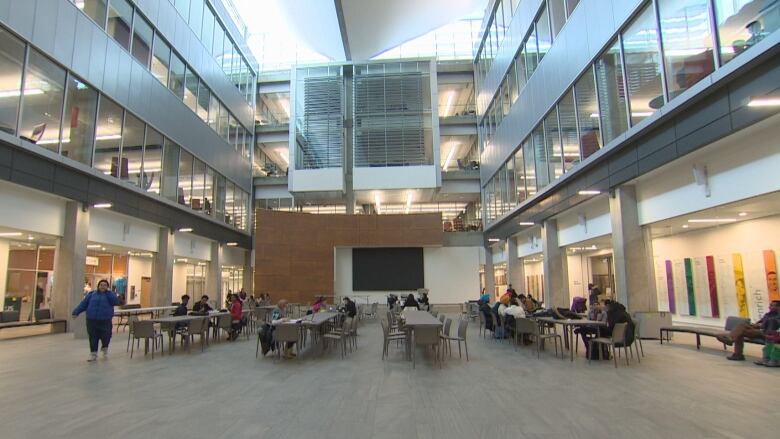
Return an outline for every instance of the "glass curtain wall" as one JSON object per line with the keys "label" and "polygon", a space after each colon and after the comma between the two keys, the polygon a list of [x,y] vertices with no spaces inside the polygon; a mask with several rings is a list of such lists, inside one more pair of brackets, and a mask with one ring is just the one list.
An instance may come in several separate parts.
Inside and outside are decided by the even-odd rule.
{"label": "glass curtain wall", "polygon": [[95,120],[97,109],[98,95],[96,91],[73,75],[69,75],[66,90],[64,118],[65,122],[62,127],[61,142],[61,154],[91,167],[92,161],[93,143],[95,135]]}
{"label": "glass curtain wall", "polygon": [[60,67],[36,50],[31,48],[25,72],[22,101],[22,112],[19,137],[40,145],[54,152],[58,151],[60,129],[66,74],[65,70]]}
{"label": "glass curtain wall", "polygon": [[607,144],[628,129],[628,122],[625,83],[619,41],[615,39],[606,51],[596,60],[595,69],[598,87],[598,112],[601,121],[603,142]]}

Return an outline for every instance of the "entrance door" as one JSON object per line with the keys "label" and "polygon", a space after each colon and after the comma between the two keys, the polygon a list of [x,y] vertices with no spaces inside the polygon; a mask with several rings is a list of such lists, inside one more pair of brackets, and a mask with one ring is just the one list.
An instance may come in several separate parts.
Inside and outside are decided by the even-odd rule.
{"label": "entrance door", "polygon": [[142,307],[151,307],[151,277],[141,277],[141,283],[140,302]]}

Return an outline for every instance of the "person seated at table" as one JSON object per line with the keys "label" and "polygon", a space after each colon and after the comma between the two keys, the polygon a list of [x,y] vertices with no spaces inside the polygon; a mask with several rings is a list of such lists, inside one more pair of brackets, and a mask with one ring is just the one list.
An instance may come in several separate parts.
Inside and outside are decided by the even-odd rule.
{"label": "person seated at table", "polygon": [[181,296],[181,302],[172,313],[172,316],[186,316],[188,312],[187,306],[190,299],[189,295],[184,294],[186,295]]}
{"label": "person seated at table", "polygon": [[482,288],[480,295],[480,299],[478,300],[478,304],[487,303],[491,302],[490,301],[490,295],[487,293],[486,288]]}
{"label": "person seated at table", "polygon": [[324,296],[319,296],[315,301],[311,308],[311,313],[317,313],[323,311],[327,308],[326,302]]}
{"label": "person seated at table", "polygon": [[206,315],[214,309],[210,306],[208,302],[209,298],[207,295],[203,295],[200,300],[193,305],[192,312],[194,314],[202,315]]}
{"label": "person seated at table", "polygon": [[537,308],[533,301],[527,296],[521,293],[518,297],[520,302],[524,309],[527,315],[528,314],[532,314],[536,309]]}
{"label": "person seated at table", "polygon": [[[586,356],[588,356],[589,340],[590,338],[598,336],[600,331],[598,327],[592,327],[582,326],[574,329],[574,333],[580,335],[585,346]],[[607,315],[605,309],[600,302],[591,303],[587,314],[588,321],[589,320],[606,322]]]}
{"label": "person seated at table", "polygon": [[413,308],[419,310],[419,305],[415,298],[414,299],[414,295],[410,293],[408,295],[402,308],[405,310],[407,308]]}
{"label": "person seated at table", "polygon": [[345,296],[343,299],[343,306],[339,307],[339,311],[345,313],[349,318],[353,318],[356,316],[357,312],[356,304],[348,297]]}
{"label": "person seated at table", "polygon": [[249,306],[245,304],[247,303],[248,297],[246,292],[242,287],[238,294],[239,299],[242,304],[242,308],[244,306]]}
{"label": "person seated at table", "polygon": [[572,304],[570,310],[576,313],[583,313],[587,312],[588,308],[587,303],[587,299],[583,297],[574,297],[572,300]]}
{"label": "person seated at table", "polygon": [[510,305],[504,309],[504,315],[511,316],[516,319],[519,318],[524,318],[526,315],[526,313],[518,298],[510,299]]}
{"label": "person seated at table", "polygon": [[609,300],[605,300],[606,308],[606,316],[607,328],[601,328],[601,336],[611,337],[616,324],[621,323],[627,323],[627,327],[625,337],[627,345],[631,345],[634,340],[634,324],[624,305],[623,305],[618,302]]}
{"label": "person seated at table", "polygon": [[421,309],[425,310],[429,310],[430,308],[429,300],[427,292],[423,291],[418,299],[418,304],[420,308]]}
{"label": "person seated at table", "polygon": [[[271,325],[274,326],[286,322],[290,319],[284,317],[285,312],[287,304],[287,300],[281,299],[277,304],[277,306],[272,310],[271,317]],[[295,356],[295,353],[291,351],[295,344],[295,342],[287,342],[287,343],[282,354],[286,358],[291,358]]]}
{"label": "person seated at table", "polygon": [[238,294],[233,294],[230,298],[230,305],[229,310],[231,317],[231,329],[230,334],[228,338],[229,341],[233,341],[237,339],[242,327],[242,320],[243,314],[242,309],[242,305],[240,300]]}
{"label": "person seated at table", "polygon": [[[734,352],[726,359],[734,361],[744,361],[745,358],[743,354],[744,338],[759,339],[765,339],[765,333],[772,330],[776,330],[780,325],[780,300],[775,300],[770,303],[769,311],[760,320],[753,324],[747,323],[742,323],[733,328],[728,335],[715,337],[721,342],[728,345],[734,345]],[[764,366],[764,359],[755,363]]]}

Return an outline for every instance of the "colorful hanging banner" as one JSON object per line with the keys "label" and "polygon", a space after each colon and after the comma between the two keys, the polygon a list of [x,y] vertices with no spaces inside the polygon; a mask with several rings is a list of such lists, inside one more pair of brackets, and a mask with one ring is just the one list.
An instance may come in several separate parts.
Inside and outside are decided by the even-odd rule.
{"label": "colorful hanging banner", "polygon": [[710,302],[712,317],[719,317],[719,307],[717,291],[717,281],[715,268],[714,257],[712,256],[707,256],[706,258],[707,272],[709,288]]}
{"label": "colorful hanging banner", "polygon": [[734,278],[738,309],[739,309],[739,316],[745,318],[749,318],[749,312],[748,308],[743,265],[741,254],[737,253],[732,254]]}
{"label": "colorful hanging banner", "polygon": [[692,316],[696,316],[696,307],[695,296],[694,279],[692,262],[691,258],[684,258],[685,278],[689,310],[688,314]]}
{"label": "colorful hanging banner", "polygon": [[666,260],[665,263],[667,290],[669,305],[669,309],[671,313],[676,314],[676,309],[675,292],[673,275],[672,264],[671,260]]}
{"label": "colorful hanging banner", "polygon": [[776,265],[775,255],[773,250],[764,250],[763,253],[768,295],[770,301],[780,300],[780,291],[778,291],[778,275]]}

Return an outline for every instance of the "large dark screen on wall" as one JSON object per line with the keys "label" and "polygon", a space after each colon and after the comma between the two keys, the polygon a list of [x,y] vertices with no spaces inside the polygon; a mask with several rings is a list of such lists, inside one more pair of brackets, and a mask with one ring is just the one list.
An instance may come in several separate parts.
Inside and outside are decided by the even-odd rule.
{"label": "large dark screen on wall", "polygon": [[383,291],[414,290],[424,287],[423,248],[353,248],[352,256],[353,291]]}

